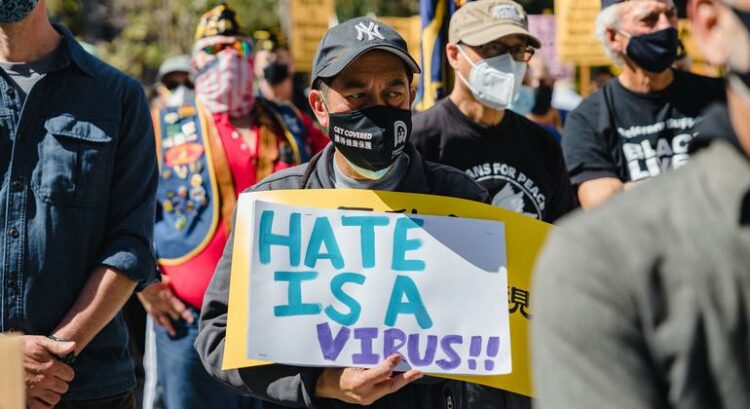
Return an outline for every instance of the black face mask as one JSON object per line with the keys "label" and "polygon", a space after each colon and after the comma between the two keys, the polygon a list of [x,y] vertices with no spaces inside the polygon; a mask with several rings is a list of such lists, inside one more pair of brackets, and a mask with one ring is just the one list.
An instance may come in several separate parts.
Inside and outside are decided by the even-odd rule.
{"label": "black face mask", "polygon": [[549,86],[545,85],[540,85],[534,92],[534,104],[531,110],[532,113],[536,115],[544,115],[550,110],[553,93],[553,88]]}
{"label": "black face mask", "polygon": [[657,73],[663,72],[673,64],[676,58],[678,43],[678,31],[674,28],[670,27],[656,32],[631,37],[626,50],[626,55],[642,68],[650,72]]}
{"label": "black face mask", "polygon": [[390,166],[404,149],[411,131],[411,111],[384,105],[378,105],[343,113],[329,113],[329,135],[337,150],[342,153],[347,160],[358,167],[372,171],[382,170]]}
{"label": "black face mask", "polygon": [[265,80],[271,85],[275,86],[281,83],[289,77],[289,68],[287,64],[274,61],[267,66],[263,70],[263,75]]}
{"label": "black face mask", "polygon": [[[733,7],[730,7],[731,9],[741,22],[745,28],[746,32],[750,32],[750,12],[744,11],[739,10]],[[730,68],[730,74],[736,77],[742,81],[750,89],[750,72],[739,72]]]}

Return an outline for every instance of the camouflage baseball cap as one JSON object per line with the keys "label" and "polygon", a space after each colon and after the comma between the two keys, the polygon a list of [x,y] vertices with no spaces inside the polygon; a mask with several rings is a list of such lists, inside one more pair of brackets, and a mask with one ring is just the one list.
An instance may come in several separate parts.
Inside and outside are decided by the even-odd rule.
{"label": "camouflage baseball cap", "polygon": [[477,0],[465,4],[452,15],[449,28],[449,42],[454,43],[460,42],[472,46],[479,46],[505,36],[517,34],[526,37],[533,48],[541,48],[540,41],[528,31],[528,19],[526,13],[521,5],[511,0]]}

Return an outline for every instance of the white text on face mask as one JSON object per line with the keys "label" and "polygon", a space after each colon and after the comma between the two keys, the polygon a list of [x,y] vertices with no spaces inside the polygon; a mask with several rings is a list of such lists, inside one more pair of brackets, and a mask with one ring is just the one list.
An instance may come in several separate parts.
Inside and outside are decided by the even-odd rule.
{"label": "white text on face mask", "polygon": [[341,135],[352,138],[366,140],[372,140],[373,136],[372,133],[364,132],[359,132],[341,128],[337,126],[333,126],[333,130],[335,134]]}

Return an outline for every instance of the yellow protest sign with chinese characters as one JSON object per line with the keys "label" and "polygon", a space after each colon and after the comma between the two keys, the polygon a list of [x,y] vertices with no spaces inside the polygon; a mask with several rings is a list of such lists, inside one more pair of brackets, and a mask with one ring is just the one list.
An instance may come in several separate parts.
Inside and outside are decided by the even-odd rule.
{"label": "yellow protest sign with chinese characters", "polygon": [[290,46],[295,70],[301,72],[308,72],[311,70],[313,58],[318,44],[328,29],[331,17],[335,15],[334,0],[291,0],[291,41]]}
{"label": "yellow protest sign with chinese characters", "polygon": [[[440,376],[489,386],[532,397],[530,363],[530,355],[528,347],[528,326],[533,312],[529,304],[530,296],[531,275],[535,260],[552,226],[516,213],[481,203],[461,199],[418,194],[357,190],[338,190],[312,189],[246,193],[241,194],[237,205],[228,309],[228,317],[223,366],[224,370],[257,366],[270,363],[248,359],[246,351],[249,308],[250,255],[247,250],[252,239],[253,213],[254,200],[288,205],[329,209],[337,209],[429,215],[450,216],[504,222],[508,273],[508,294],[510,321],[512,372],[507,375],[479,376],[464,376],[444,375]],[[458,297],[450,302],[461,302]]]}
{"label": "yellow protest sign with chinese characters", "polygon": [[595,24],[596,18],[601,8],[600,0],[555,0],[555,7],[557,47],[557,51],[560,61],[586,66],[609,65],[613,62],[606,56],[602,44],[595,38]]}

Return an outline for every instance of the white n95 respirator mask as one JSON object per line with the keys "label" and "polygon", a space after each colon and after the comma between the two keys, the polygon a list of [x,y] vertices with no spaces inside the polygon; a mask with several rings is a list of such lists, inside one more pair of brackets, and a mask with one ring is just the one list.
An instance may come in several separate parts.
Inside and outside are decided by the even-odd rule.
{"label": "white n95 respirator mask", "polygon": [[509,52],[499,56],[481,60],[475,63],[467,56],[461,45],[458,45],[459,51],[472,66],[468,82],[460,72],[456,71],[457,75],[467,86],[475,97],[481,104],[493,109],[502,110],[507,108],[512,103],[520,89],[526,69],[526,63],[514,60]]}

